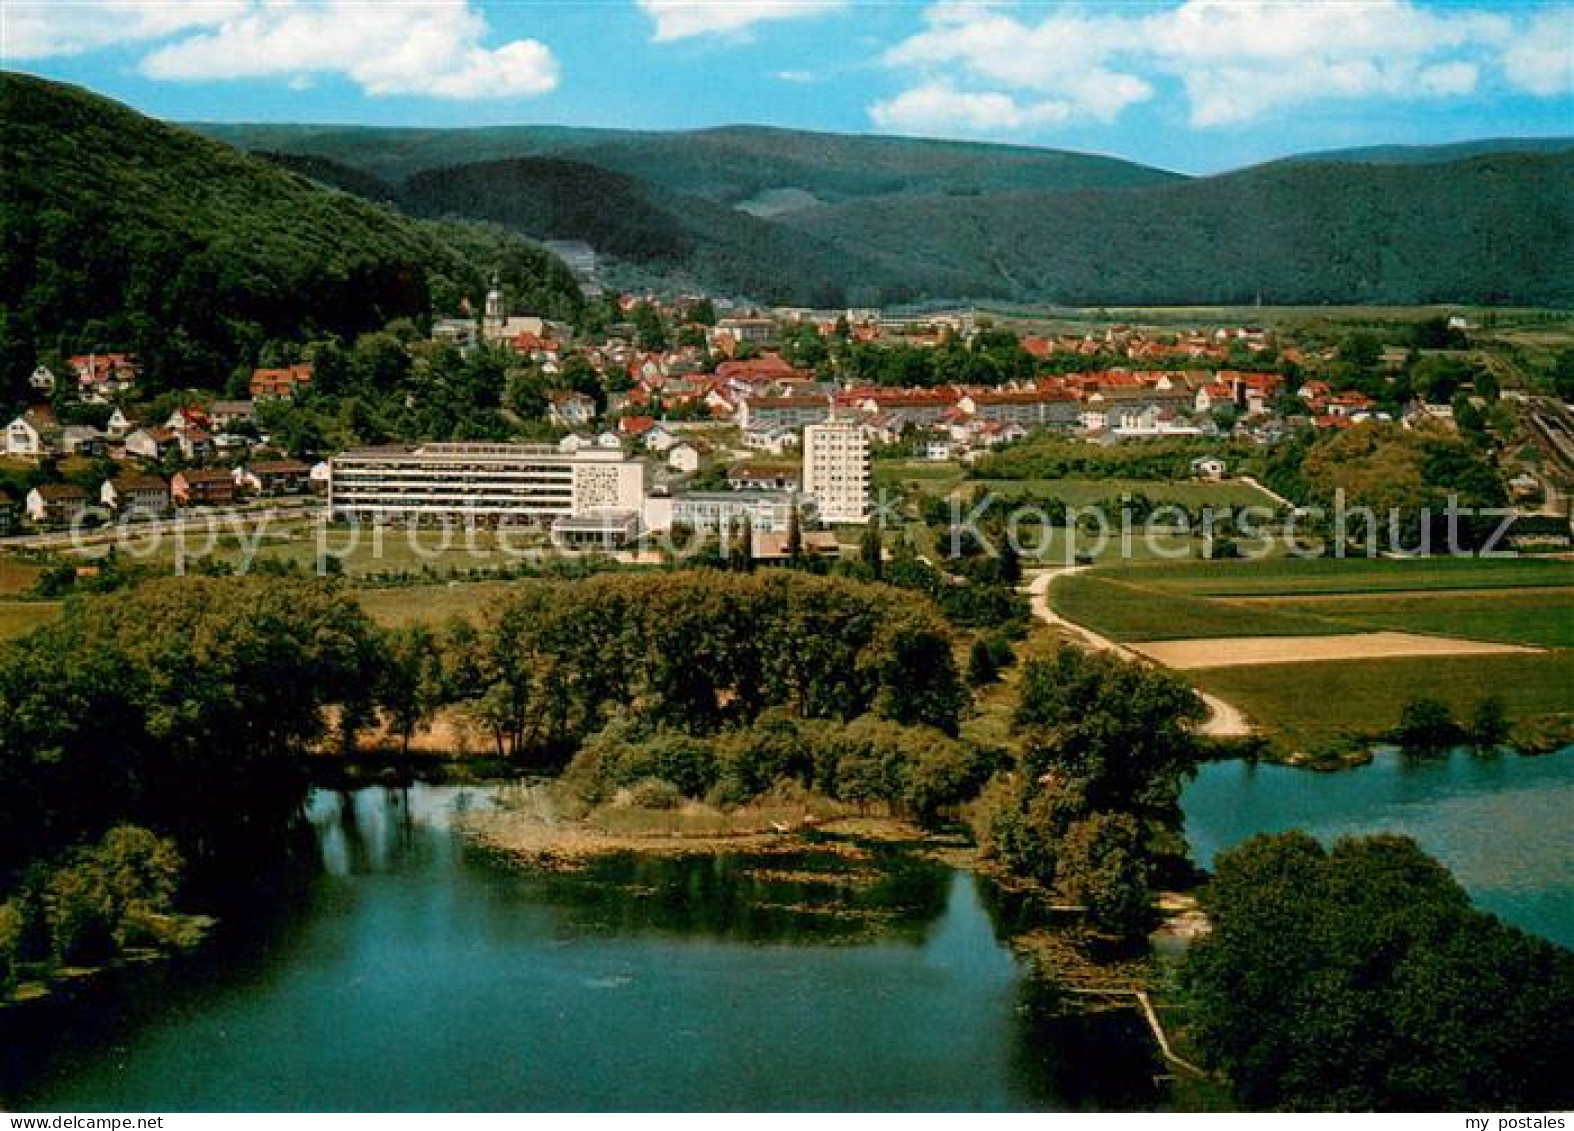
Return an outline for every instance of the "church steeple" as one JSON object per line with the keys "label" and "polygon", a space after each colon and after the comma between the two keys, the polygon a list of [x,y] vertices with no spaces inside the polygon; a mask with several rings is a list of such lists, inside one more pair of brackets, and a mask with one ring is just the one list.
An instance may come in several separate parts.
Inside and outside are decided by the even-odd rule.
{"label": "church steeple", "polygon": [[500,336],[506,318],[503,297],[497,272],[494,271],[485,301],[484,330],[489,336]]}

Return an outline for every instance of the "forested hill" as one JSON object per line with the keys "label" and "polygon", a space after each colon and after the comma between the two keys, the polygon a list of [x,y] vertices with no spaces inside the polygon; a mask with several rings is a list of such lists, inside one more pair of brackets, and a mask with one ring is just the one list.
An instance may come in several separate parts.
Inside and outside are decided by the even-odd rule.
{"label": "forested hill", "polygon": [[1029,148],[737,127],[668,134],[534,127],[419,131],[345,127],[203,126],[242,146],[284,150],[320,165],[325,181],[351,186],[345,169],[378,178],[408,212],[483,217],[539,238],[579,238],[668,282],[796,305],[988,298],[1079,304],[1378,303],[1462,302],[1564,305],[1574,300],[1574,199],[1574,143],[1557,139],[1493,139],[1436,147],[1386,147],[1291,159],[1210,177],[1187,178],[1111,159]]}
{"label": "forested hill", "polygon": [[181,128],[165,125],[82,89],[6,72],[0,82],[0,233],[0,371],[9,382],[23,381],[40,353],[113,348],[134,351],[161,384],[219,387],[236,367],[250,365],[269,339],[297,340],[323,333],[351,336],[401,316],[422,317],[484,291],[486,273],[502,264],[512,289],[535,309],[571,316],[581,300],[563,264],[516,236],[477,227],[448,230],[339,192]]}
{"label": "forested hill", "polygon": [[934,269],[914,263],[901,249],[865,251],[808,235],[699,197],[674,193],[638,179],[579,161],[542,157],[477,163],[419,173],[400,186],[397,199],[407,213],[435,218],[456,216],[490,220],[537,238],[583,239],[603,253],[682,283],[778,303],[835,307],[966,293],[973,281],[967,269]]}
{"label": "forested hill", "polygon": [[1284,160],[1296,162],[1385,164],[1441,164],[1489,154],[1512,153],[1561,153],[1574,151],[1574,136],[1564,137],[1514,137],[1492,138],[1428,145],[1383,145],[1349,148],[1297,155]]}
{"label": "forested hill", "polygon": [[1436,165],[1380,165],[1281,162],[1236,173],[1144,189],[1071,193],[998,194],[974,198],[872,198],[794,212],[781,220],[820,239],[878,251],[906,250],[931,269],[972,272],[978,292],[1077,304],[1176,304],[1265,302],[1278,304],[1463,302],[1568,305],[1574,295],[1574,152],[1549,154],[1505,153]]}
{"label": "forested hill", "polygon": [[667,189],[734,207],[772,209],[772,195],[790,190],[800,202],[813,203],[905,192],[969,194],[983,192],[1137,187],[1180,180],[1174,173],[1108,157],[1019,146],[892,137],[830,134],[755,126],[733,126],[684,132],[649,132],[522,126],[435,130],[296,125],[194,124],[191,128],[244,150],[306,154],[358,168],[392,183],[437,168],[528,157],[564,157],[635,177]]}

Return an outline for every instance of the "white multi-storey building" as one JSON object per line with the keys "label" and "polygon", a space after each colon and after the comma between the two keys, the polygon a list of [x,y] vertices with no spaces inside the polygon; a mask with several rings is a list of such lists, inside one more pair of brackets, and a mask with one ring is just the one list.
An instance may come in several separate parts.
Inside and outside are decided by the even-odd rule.
{"label": "white multi-storey building", "polygon": [[619,451],[592,447],[566,453],[551,445],[466,442],[368,448],[344,453],[331,460],[327,499],[330,513],[339,520],[434,521],[470,520],[488,524],[550,524],[559,519],[622,518],[639,515],[645,494],[645,465]]}
{"label": "white multi-storey building", "polygon": [[815,501],[820,519],[826,523],[864,523],[869,515],[870,457],[868,440],[861,423],[833,421],[805,427],[803,441],[803,491]]}

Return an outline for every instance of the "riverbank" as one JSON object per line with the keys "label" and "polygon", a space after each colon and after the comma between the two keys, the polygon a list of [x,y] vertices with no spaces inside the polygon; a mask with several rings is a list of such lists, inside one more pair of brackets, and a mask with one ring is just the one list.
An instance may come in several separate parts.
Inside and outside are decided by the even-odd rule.
{"label": "riverbank", "polygon": [[854,856],[867,855],[870,846],[902,850],[957,867],[969,867],[976,854],[964,836],[926,831],[908,820],[867,811],[812,794],[779,794],[727,811],[689,800],[663,808],[645,808],[626,796],[593,808],[584,807],[553,781],[529,781],[500,787],[496,806],[464,814],[455,825],[470,842],[534,867],[569,871],[603,856],[632,853],[665,856],[741,854],[792,854],[811,848]]}
{"label": "riverbank", "polygon": [[216,925],[217,920],[207,915],[183,914],[163,917],[166,921],[166,936],[161,946],[128,948],[105,962],[90,965],[74,964],[54,966],[34,964],[23,969],[22,974],[8,990],[0,985],[0,1010],[19,1007],[45,1000],[83,984],[129,968],[157,963],[199,947]]}

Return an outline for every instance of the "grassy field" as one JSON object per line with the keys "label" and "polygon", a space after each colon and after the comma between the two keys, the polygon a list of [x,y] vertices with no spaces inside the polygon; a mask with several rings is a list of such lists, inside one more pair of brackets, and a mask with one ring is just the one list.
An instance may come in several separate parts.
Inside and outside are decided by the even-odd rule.
{"label": "grassy field", "polygon": [[1434,657],[1293,664],[1276,664],[1197,671],[1188,673],[1199,686],[1238,707],[1269,736],[1290,749],[1305,750],[1319,742],[1344,735],[1378,736],[1395,725],[1406,702],[1420,696],[1434,697],[1449,705],[1456,718],[1468,719],[1473,706],[1489,694],[1502,698],[1511,719],[1574,712],[1574,651],[1558,650],[1539,655]]}
{"label": "grassy field", "polygon": [[512,583],[495,581],[358,590],[355,595],[367,614],[380,625],[391,627],[424,624],[430,627],[439,627],[455,616],[463,616],[474,620],[508,593]]}
{"label": "grassy field", "polygon": [[25,593],[32,587],[41,571],[40,567],[29,562],[19,560],[9,555],[0,555],[0,596],[11,596]]}
{"label": "grassy field", "polygon": [[[906,485],[932,496],[943,497],[959,489],[966,498],[981,488],[1008,500],[1025,496],[1031,499],[1055,498],[1073,506],[1084,506],[1118,499],[1124,495],[1142,495],[1156,502],[1193,507],[1211,505],[1218,507],[1255,505],[1274,509],[1277,505],[1271,496],[1252,484],[1235,481],[1163,481],[1115,478],[1003,479],[966,479],[953,468],[949,475],[940,472],[949,465],[906,465],[886,472],[885,483]],[[882,480],[880,473],[876,474],[877,486]]]}
{"label": "grassy field", "polygon": [[1263,596],[1457,590],[1492,590],[1513,588],[1574,585],[1574,561],[1539,558],[1486,559],[1475,558],[1375,559],[1293,558],[1281,557],[1252,561],[1182,562],[1100,570],[1102,577],[1136,583],[1143,587],[1200,596]]}
{"label": "grassy field", "polygon": [[1439,698],[1464,718],[1484,695],[1500,695],[1513,719],[1574,712],[1574,563],[1558,560],[1421,559],[1417,560],[1281,560],[1257,562],[1170,562],[1121,564],[1060,578],[1051,591],[1059,613],[1121,642],[1197,638],[1332,635],[1391,630],[1547,648],[1539,655],[1439,656],[1265,664],[1190,671],[1194,683],[1241,709],[1272,741],[1297,750],[1342,734],[1378,735],[1393,727],[1406,701],[1425,695]]}

